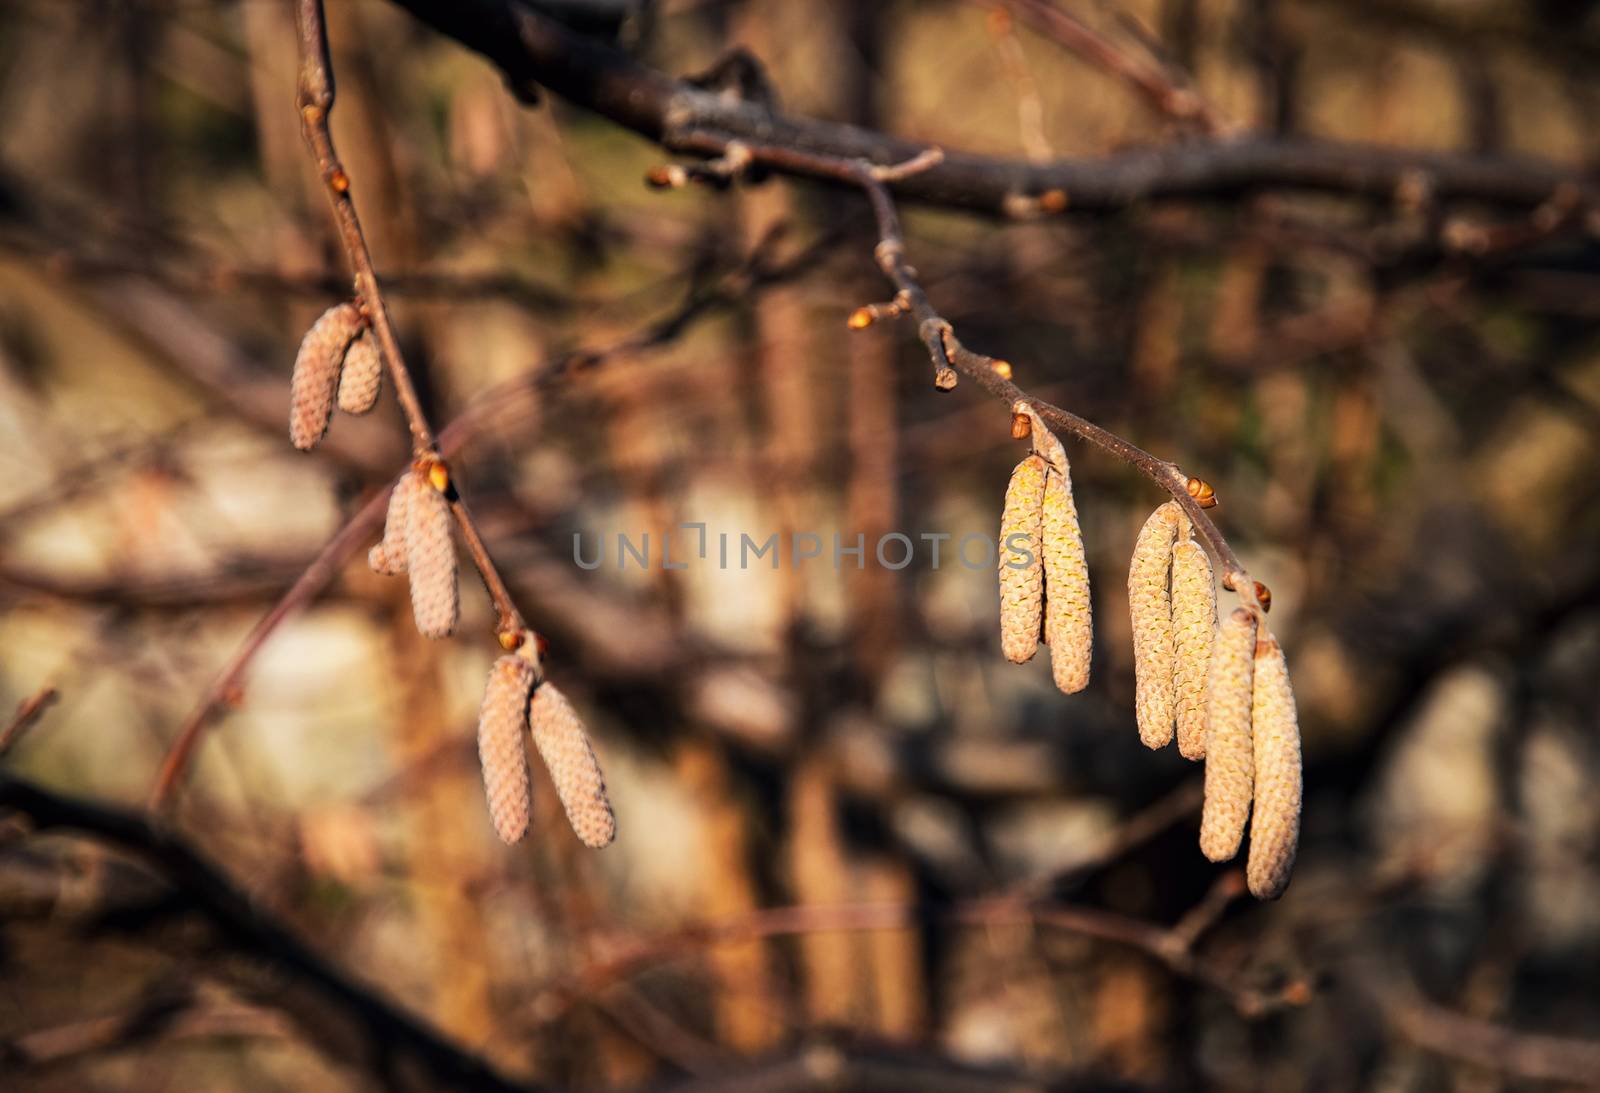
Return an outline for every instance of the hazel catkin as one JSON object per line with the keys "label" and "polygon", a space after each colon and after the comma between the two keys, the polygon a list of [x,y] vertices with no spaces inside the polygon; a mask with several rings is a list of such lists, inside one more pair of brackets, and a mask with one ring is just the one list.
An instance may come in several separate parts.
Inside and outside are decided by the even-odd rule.
{"label": "hazel catkin", "polygon": [[1037,649],[1042,617],[1044,568],[1042,546],[1042,527],[1046,466],[1039,456],[1030,454],[1015,466],[1007,489],[1001,522],[998,571],[999,575],[1002,653],[1013,663],[1024,663],[1032,657]]}
{"label": "hazel catkin", "polygon": [[419,485],[418,476],[412,471],[399,478],[391,490],[381,542],[371,548],[368,555],[369,567],[379,575],[394,576],[407,571],[405,538],[406,513],[410,495]]}
{"label": "hazel catkin", "polygon": [[1189,537],[1185,528],[1173,550],[1170,591],[1174,650],[1173,684],[1177,742],[1180,753],[1187,759],[1198,760],[1205,757],[1206,691],[1216,627],[1215,586],[1210,560],[1204,549]]}
{"label": "hazel catkin", "polygon": [[478,746],[489,812],[497,834],[506,844],[515,844],[527,833],[532,801],[526,737],[529,700],[536,673],[532,662],[513,653],[497,658],[492,668],[480,710],[478,729]]}
{"label": "hazel catkin", "polygon": [[1244,607],[1234,609],[1220,624],[1214,646],[1208,685],[1204,795],[1199,842],[1202,853],[1214,863],[1230,859],[1238,852],[1251,802],[1254,774],[1254,754],[1251,735],[1252,702],[1257,626],[1257,615]]}
{"label": "hazel catkin", "polygon": [[1172,739],[1174,714],[1174,642],[1168,586],[1175,537],[1180,523],[1187,521],[1175,503],[1170,501],[1159,507],[1145,522],[1136,540],[1127,580],[1134,652],[1136,717],[1142,743],[1151,749],[1162,747]]}
{"label": "hazel catkin", "polygon": [[1288,884],[1297,849],[1302,798],[1301,749],[1296,708],[1282,647],[1270,633],[1265,633],[1255,647],[1252,716],[1254,779],[1254,800],[1246,874],[1249,890],[1258,899],[1268,900],[1280,897]]}
{"label": "hazel catkin", "polygon": [[1046,597],[1045,633],[1050,646],[1053,680],[1063,693],[1077,693],[1088,686],[1092,654],[1092,611],[1090,583],[1081,529],[1072,491],[1069,471],[1063,454],[1060,470],[1053,466],[1047,469],[1044,500],[1043,539]]}
{"label": "hazel catkin", "polygon": [[294,446],[303,451],[310,451],[325,435],[331,415],[339,382],[340,367],[350,343],[360,330],[363,322],[359,308],[351,301],[332,306],[320,316],[304,336],[298,350],[291,379],[290,437]]}
{"label": "hazel catkin", "polygon": [[368,413],[376,403],[381,386],[382,360],[377,341],[369,328],[355,338],[346,352],[340,375],[337,398],[339,408],[344,412],[358,415]]}
{"label": "hazel catkin", "polygon": [[551,777],[573,831],[584,844],[593,848],[604,848],[614,840],[616,832],[615,818],[607,794],[603,775],[582,722],[566,697],[552,683],[544,682],[535,687],[529,706],[528,718],[534,742]]}
{"label": "hazel catkin", "polygon": [[[442,638],[452,633],[458,620],[459,606],[456,561],[448,502],[443,495],[425,480],[418,480],[405,503],[405,551],[410,580],[410,591],[415,621],[420,633],[431,638]],[[419,477],[421,472],[413,471],[411,476]]]}

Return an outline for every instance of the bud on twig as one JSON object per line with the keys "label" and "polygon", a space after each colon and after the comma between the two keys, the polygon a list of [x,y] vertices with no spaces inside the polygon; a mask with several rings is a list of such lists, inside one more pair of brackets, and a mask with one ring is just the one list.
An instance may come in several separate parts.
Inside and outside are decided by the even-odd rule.
{"label": "bud on twig", "polygon": [[1254,773],[1254,755],[1251,737],[1252,693],[1257,625],[1256,613],[1242,607],[1234,609],[1221,623],[1215,644],[1208,688],[1205,783],[1199,843],[1202,853],[1214,863],[1231,859],[1238,851],[1251,801]]}
{"label": "bud on twig", "polygon": [[478,747],[489,811],[497,834],[507,844],[517,843],[527,831],[531,809],[531,788],[525,736],[530,695],[535,679],[535,669],[531,662],[517,655],[505,655],[497,659],[492,669],[481,706],[478,728]]}
{"label": "bud on twig", "polygon": [[550,774],[573,831],[586,846],[604,848],[614,840],[616,832],[615,818],[607,794],[603,776],[589,739],[577,714],[563,694],[551,683],[543,682],[535,688],[529,707],[529,721],[534,742]]}
{"label": "bud on twig", "polygon": [[[1036,455],[1029,455],[1015,466],[1007,489],[1001,523],[999,547],[999,571],[1002,653],[1013,663],[1026,663],[1037,651],[1043,607],[1043,569],[1042,527],[1046,469],[1044,461]],[[1019,544],[1031,556],[1026,566],[1013,550],[1013,536],[1023,536],[1025,541]]]}
{"label": "bud on twig", "polygon": [[352,340],[360,330],[363,322],[359,308],[351,301],[332,306],[318,318],[304,337],[298,351],[291,379],[290,435],[292,444],[302,451],[310,451],[325,435],[334,405],[341,363]]}

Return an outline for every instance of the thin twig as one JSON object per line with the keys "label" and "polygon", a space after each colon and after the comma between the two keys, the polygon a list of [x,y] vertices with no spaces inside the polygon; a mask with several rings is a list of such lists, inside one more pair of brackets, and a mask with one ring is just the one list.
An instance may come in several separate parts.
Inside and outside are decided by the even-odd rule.
{"label": "thin twig", "polygon": [[[322,0],[299,0],[297,7],[300,62],[297,102],[304,136],[324,184],[348,260],[354,272],[358,295],[378,340],[412,437],[414,454],[420,459],[438,458],[438,450],[392,324],[355,205],[349,177],[337,155],[330,130],[330,116],[336,98]],[[468,552],[496,608],[496,633],[532,641],[537,639],[527,627],[485,545],[458,488],[447,492],[451,510]]]}
{"label": "thin twig", "polygon": [[58,699],[58,693],[54,687],[46,686],[20,703],[12,720],[0,735],[0,756],[6,755],[23,736]]}

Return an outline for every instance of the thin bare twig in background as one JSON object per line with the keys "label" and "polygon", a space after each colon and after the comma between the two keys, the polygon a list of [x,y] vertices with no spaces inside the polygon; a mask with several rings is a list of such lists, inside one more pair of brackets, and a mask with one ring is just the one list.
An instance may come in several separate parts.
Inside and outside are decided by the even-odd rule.
{"label": "thin bare twig in background", "polygon": [[26,733],[58,699],[58,693],[54,687],[46,686],[20,703],[12,720],[0,734],[0,757],[6,755]]}

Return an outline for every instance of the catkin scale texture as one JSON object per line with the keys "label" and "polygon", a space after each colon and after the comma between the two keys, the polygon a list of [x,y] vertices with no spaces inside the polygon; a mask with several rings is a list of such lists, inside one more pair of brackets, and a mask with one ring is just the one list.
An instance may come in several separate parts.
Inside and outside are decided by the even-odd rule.
{"label": "catkin scale texture", "polygon": [[1215,586],[1210,560],[1204,549],[1191,539],[1185,538],[1174,546],[1171,574],[1171,601],[1174,660],[1173,682],[1177,739],[1180,752],[1186,759],[1197,760],[1205,757],[1206,691],[1216,627]]}
{"label": "catkin scale texture", "polygon": [[[1002,653],[1013,663],[1024,663],[1032,657],[1037,649],[1042,617],[1044,568],[1042,549],[1042,525],[1046,470],[1045,462],[1036,455],[1029,455],[1014,468],[1006,493],[1000,531],[998,572],[999,576]],[[1014,536],[1023,536],[1026,542],[1017,543],[1031,555],[1027,565],[1017,565],[1023,560],[1013,552]]]}
{"label": "catkin scale texture", "polygon": [[1238,851],[1250,807],[1254,775],[1254,757],[1251,729],[1257,617],[1243,606],[1231,612],[1220,624],[1215,642],[1208,688],[1204,794],[1199,843],[1203,854],[1214,863],[1231,859]]}
{"label": "catkin scale texture", "polygon": [[578,715],[566,698],[554,685],[544,681],[535,689],[528,710],[528,719],[535,745],[550,774],[573,831],[584,844],[593,848],[604,848],[614,840],[616,832],[615,818],[608,798],[602,773],[587,734]]}
{"label": "catkin scale texture", "polygon": [[1069,471],[1063,454],[1060,471],[1053,466],[1047,470],[1043,510],[1043,539],[1046,600],[1045,633],[1050,646],[1053,678],[1058,688],[1067,694],[1079,692],[1088,686],[1092,653],[1092,609],[1089,576],[1079,520],[1073,496]]}
{"label": "catkin scale texture", "polygon": [[370,329],[361,333],[350,345],[345,355],[339,381],[337,399],[339,408],[345,412],[358,415],[368,413],[376,403],[381,386],[382,360],[376,340]]}
{"label": "catkin scale texture", "polygon": [[458,619],[459,607],[456,558],[453,541],[449,506],[443,495],[413,471],[413,477],[419,478],[405,504],[405,548],[414,616],[419,631],[429,638],[442,638],[453,632]]}
{"label": "catkin scale texture", "polygon": [[380,575],[393,576],[406,572],[407,568],[405,543],[407,512],[410,496],[420,483],[415,472],[408,472],[399,479],[391,490],[382,539],[368,553],[369,568]]}
{"label": "catkin scale texture", "polygon": [[1246,876],[1250,892],[1259,899],[1268,900],[1280,897],[1288,884],[1297,849],[1302,798],[1301,748],[1296,709],[1283,650],[1270,632],[1261,639],[1255,650],[1252,713],[1254,776],[1254,801]]}
{"label": "catkin scale texture", "polygon": [[1137,537],[1130,565],[1128,583],[1136,682],[1135,707],[1141,741],[1151,749],[1162,747],[1172,739],[1174,711],[1174,644],[1168,586],[1175,537],[1182,515],[1175,503],[1169,502],[1159,507],[1148,519]]}
{"label": "catkin scale texture", "polygon": [[340,365],[351,342],[362,327],[361,313],[354,303],[347,302],[331,307],[319,317],[303,338],[298,350],[291,379],[290,437],[294,446],[303,451],[311,451],[326,433],[339,383]]}
{"label": "catkin scale texture", "polygon": [[529,699],[535,678],[535,669],[530,661],[513,654],[498,658],[492,668],[480,710],[478,729],[478,745],[488,807],[497,834],[506,844],[514,844],[524,836],[528,828],[532,802],[526,738]]}

